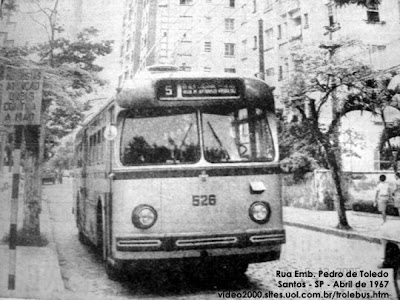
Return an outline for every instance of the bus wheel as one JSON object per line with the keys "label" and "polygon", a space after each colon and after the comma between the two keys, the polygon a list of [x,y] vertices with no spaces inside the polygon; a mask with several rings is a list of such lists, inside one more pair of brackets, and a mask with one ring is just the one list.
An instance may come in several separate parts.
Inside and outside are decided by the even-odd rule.
{"label": "bus wheel", "polygon": [[113,266],[110,262],[107,261],[106,264],[105,269],[106,267],[106,273],[109,279],[115,281],[120,281],[125,278],[125,276],[122,268],[120,267]]}
{"label": "bus wheel", "polygon": [[103,256],[103,223],[102,210],[102,206],[99,204],[97,208],[97,215],[96,220],[97,218],[96,227],[97,239],[97,243],[96,243],[99,253],[101,253]]}
{"label": "bus wheel", "polygon": [[80,243],[85,244],[86,244],[86,238],[81,230],[79,230],[78,235],[78,239]]}

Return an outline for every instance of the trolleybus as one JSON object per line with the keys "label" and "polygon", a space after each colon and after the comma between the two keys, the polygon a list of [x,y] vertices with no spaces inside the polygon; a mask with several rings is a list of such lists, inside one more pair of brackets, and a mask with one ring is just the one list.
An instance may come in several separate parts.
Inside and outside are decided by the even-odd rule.
{"label": "trolleybus", "polygon": [[218,266],[226,268],[231,272],[242,273],[246,271],[248,264],[279,259],[282,245],[286,240],[282,220],[281,185],[277,133],[277,126],[272,89],[260,79],[229,74],[213,75],[209,73],[199,74],[179,71],[174,68],[162,67],[150,67],[133,81],[130,86],[125,87],[98,112],[86,122],[76,136],[76,168],[74,172],[74,195],[76,203],[75,211],[79,237],[88,240],[101,249],[109,277],[115,278],[129,265],[144,267],[165,262]]}

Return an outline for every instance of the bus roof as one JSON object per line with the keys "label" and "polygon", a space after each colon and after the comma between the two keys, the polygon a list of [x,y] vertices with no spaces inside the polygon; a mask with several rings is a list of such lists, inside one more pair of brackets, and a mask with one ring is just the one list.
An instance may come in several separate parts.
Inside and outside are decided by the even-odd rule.
{"label": "bus roof", "polygon": [[254,77],[246,77],[231,73],[216,74],[210,73],[198,73],[173,70],[170,72],[152,72],[152,70],[146,70],[125,85],[116,96],[116,101],[121,108],[128,109],[144,107],[200,106],[226,104],[236,106],[248,106],[263,107],[274,112],[274,101],[272,92],[273,88],[269,87],[264,81]]}

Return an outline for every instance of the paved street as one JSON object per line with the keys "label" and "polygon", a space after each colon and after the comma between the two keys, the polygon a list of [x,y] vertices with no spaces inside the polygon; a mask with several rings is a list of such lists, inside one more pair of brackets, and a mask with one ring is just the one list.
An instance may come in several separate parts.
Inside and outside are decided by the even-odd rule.
{"label": "paved street", "polygon": [[[77,297],[95,299],[108,298],[115,299],[156,298],[165,297],[169,299],[220,299],[217,293],[229,291],[261,291],[264,295],[270,291],[275,292],[293,292],[297,291],[314,292],[334,291],[351,292],[360,291],[369,292],[377,291],[390,293],[390,300],[394,293],[391,270],[384,270],[387,274],[387,278],[360,277],[360,272],[379,272],[376,266],[382,256],[381,246],[370,242],[348,239],[291,226],[287,226],[287,242],[284,246],[281,261],[250,265],[245,277],[227,284],[220,283],[216,280],[211,281],[187,279],[179,274],[152,274],[144,280],[137,280],[133,279],[123,282],[115,282],[108,279],[101,260],[93,250],[79,242],[72,212],[72,202],[71,179],[66,179],[63,185],[45,185],[45,192],[50,207],[50,211],[64,284],[67,291]],[[337,274],[330,278],[317,275],[319,270],[343,272],[344,274],[349,270],[357,272],[357,276],[352,279],[352,287],[334,287],[335,281],[345,281],[349,278],[339,278]],[[289,272],[293,275],[297,271],[305,272],[309,270],[313,273],[311,277],[279,277],[277,271],[281,274]],[[365,282],[366,288],[355,287],[356,281]],[[323,281],[323,286],[316,288],[316,279]],[[295,281],[296,286],[286,287],[287,283]],[[378,287],[370,288],[377,283]]]}

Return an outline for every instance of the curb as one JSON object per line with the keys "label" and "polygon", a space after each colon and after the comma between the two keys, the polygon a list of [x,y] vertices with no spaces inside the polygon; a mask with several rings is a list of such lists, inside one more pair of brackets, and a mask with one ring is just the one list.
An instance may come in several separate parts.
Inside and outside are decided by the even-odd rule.
{"label": "curb", "polygon": [[[373,213],[358,211],[354,211],[353,209],[353,214],[357,216],[369,217],[376,218],[382,218],[381,214],[379,213]],[[400,220],[400,216],[387,215],[387,220]]]}
{"label": "curb", "polygon": [[331,228],[317,226],[308,224],[285,221],[284,220],[283,224],[288,226],[292,226],[301,228],[315,231],[333,235],[349,239],[353,239],[367,241],[372,243],[381,244],[381,239],[376,237],[368,236],[364,235],[351,231],[347,231]]}

